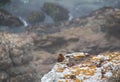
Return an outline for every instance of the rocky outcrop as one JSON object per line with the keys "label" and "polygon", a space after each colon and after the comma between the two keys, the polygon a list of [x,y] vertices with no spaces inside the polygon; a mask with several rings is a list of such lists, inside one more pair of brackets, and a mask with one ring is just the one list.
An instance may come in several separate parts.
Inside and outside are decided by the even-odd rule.
{"label": "rocky outcrop", "polygon": [[45,3],[44,2],[43,8],[42,8],[45,13],[52,17],[55,22],[59,21],[68,20],[69,16],[69,11],[61,6],[57,4],[53,3],[47,3],[49,2]]}
{"label": "rocky outcrop", "polygon": [[109,23],[104,27],[106,27],[105,31],[106,30],[105,32],[107,32],[107,35],[111,37],[115,37],[120,39],[120,32],[119,34],[120,30],[120,11],[116,11],[118,12],[114,12],[111,16],[111,17],[108,18],[107,16],[107,20],[110,20],[106,23]]}
{"label": "rocky outcrop", "polygon": [[64,61],[56,63],[56,64],[53,68],[48,74],[44,75],[42,79],[41,78],[41,82],[110,82],[107,80],[114,78],[117,80],[113,82],[117,82],[120,81],[120,52],[108,52],[106,53],[102,53],[96,56],[93,56],[86,53],[77,53],[67,54],[63,57],[65,57]]}
{"label": "rocky outcrop", "polygon": [[33,12],[29,15],[28,15],[27,19],[30,24],[35,24],[41,22],[43,22],[45,20],[45,16],[43,12]]}
{"label": "rocky outcrop", "polygon": [[[88,17],[73,19],[72,21],[60,22],[59,23],[36,26],[29,27],[27,30],[30,32],[34,32],[38,34],[37,35],[35,39],[34,37],[34,46],[35,52],[34,50],[33,55],[35,58],[34,62],[37,69],[37,70],[41,76],[40,77],[50,70],[50,68],[54,65],[55,61],[56,54],[63,53],[61,54],[66,54],[76,52],[86,52],[95,55],[103,52],[110,51],[110,52],[120,50],[120,38],[116,38],[116,36],[114,36],[108,33],[106,27],[107,29],[110,23],[107,23],[113,19],[109,19],[111,16],[116,14],[113,14],[120,11],[120,9],[114,8],[103,8],[99,10],[97,10],[89,16]],[[117,35],[119,36],[119,32]],[[115,24],[116,24],[115,22],[117,21],[114,21]],[[46,56],[42,55],[45,54]],[[40,71],[42,72],[39,72]]]}
{"label": "rocky outcrop", "polygon": [[[36,39],[35,44],[37,48],[37,49],[46,51],[47,52],[54,54],[58,52],[76,52],[83,51],[94,54],[99,54],[97,53],[103,52],[107,50],[113,51],[120,48],[119,43],[120,45],[120,38],[116,38],[118,35],[119,37],[119,27],[115,27],[114,30],[108,29],[110,28],[109,25],[111,24],[107,22],[112,21],[111,15],[115,15],[114,13],[120,12],[120,9],[112,8],[103,8],[101,9],[94,12],[94,13],[87,17],[83,18],[78,18],[73,20],[69,22],[63,22],[50,25],[46,25],[34,26],[30,28],[27,29],[30,31],[38,32],[40,33],[39,35],[40,37]],[[114,21],[114,25],[115,25],[119,24],[115,21]],[[115,20],[119,19],[118,18],[114,18],[114,20]]]}
{"label": "rocky outcrop", "polygon": [[14,34],[4,33],[0,33],[0,82],[35,82],[35,71],[33,67],[29,64],[32,60],[33,58],[31,54],[30,55],[30,51],[32,44],[31,44],[32,42],[32,38],[29,37],[31,36],[26,36],[26,34]]}
{"label": "rocky outcrop", "polygon": [[[40,24],[42,25],[37,24],[36,26],[28,26],[25,30],[24,32],[15,33],[9,32],[11,33],[2,32],[0,35],[0,55],[1,53],[0,57],[0,81],[22,82],[40,82],[42,76],[45,74],[52,68],[56,61],[56,54],[63,53],[61,54],[66,54],[74,52],[86,52],[92,55],[100,54],[100,53],[108,51],[119,51],[120,49],[120,38],[118,38],[119,34],[120,33],[116,32],[116,35],[114,30],[118,31],[115,27],[113,31],[112,29],[110,34],[108,30],[109,24],[112,24],[111,22],[109,23],[109,21],[113,21],[112,20],[111,16],[114,15],[119,16],[119,14],[116,15],[115,13],[119,13],[120,9],[114,8],[103,8],[101,9],[96,11],[89,16],[88,17],[80,18],[73,19],[72,21],[68,21],[60,22],[53,24]],[[80,64],[81,61],[87,58],[93,58],[90,56],[86,55],[85,57],[76,62],[74,59],[69,59],[73,62],[68,63],[67,65],[71,67],[75,67],[72,65]],[[113,17],[115,21],[114,22],[115,25],[118,24],[119,18],[115,17]],[[103,64],[97,65],[98,67],[92,66],[91,68],[97,68],[105,63],[101,63]],[[108,55],[109,57],[109,53],[107,54],[106,53],[105,57]],[[110,60],[106,60],[105,64],[106,63]],[[75,78],[75,75],[70,77]],[[99,59],[98,59],[94,61],[98,61],[99,63]],[[114,55],[116,56],[115,58],[120,56]],[[111,35],[112,33],[115,35]],[[91,64],[92,60],[90,60]],[[97,56],[96,56],[96,57],[100,58]],[[106,70],[105,73],[107,73]],[[115,54],[117,53],[112,53]]]}
{"label": "rocky outcrop", "polygon": [[104,7],[106,8],[102,8],[99,10],[97,10],[93,13],[91,15],[96,17],[98,19],[104,19],[105,16],[105,20],[106,20],[104,25],[101,27],[101,31],[106,33],[108,37],[113,37],[120,38],[119,34],[120,30],[120,23],[119,25],[120,21],[120,9],[108,7]]}
{"label": "rocky outcrop", "polygon": [[0,9],[0,25],[3,26],[22,26],[23,24],[21,20],[20,22],[20,19],[14,16],[8,12],[2,9]]}

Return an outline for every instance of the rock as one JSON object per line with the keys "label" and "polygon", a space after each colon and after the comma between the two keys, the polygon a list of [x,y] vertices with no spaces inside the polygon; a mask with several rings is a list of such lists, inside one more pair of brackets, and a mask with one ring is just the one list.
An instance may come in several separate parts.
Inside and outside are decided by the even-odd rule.
{"label": "rock", "polygon": [[3,81],[9,78],[7,77],[9,77],[7,73],[3,71],[0,71],[0,82],[5,82]]}
{"label": "rock", "polygon": [[32,68],[28,65],[25,66],[25,65],[22,66],[12,67],[7,69],[7,73],[12,77],[18,76],[19,75],[23,75],[29,73],[31,73],[35,70],[31,69]]}
{"label": "rock", "polygon": [[105,33],[106,33],[106,34],[108,38],[112,37],[120,39],[120,32],[119,34],[120,30],[120,10],[116,8],[107,7],[103,7],[105,8],[102,8],[96,11],[92,14],[94,16],[98,19],[107,20],[104,22],[106,23],[101,26],[101,31]]}
{"label": "rock", "polygon": [[0,9],[0,25],[3,26],[22,26],[23,24],[20,20],[20,19],[14,16],[8,12],[2,9]]}
{"label": "rock", "polygon": [[10,58],[9,54],[8,50],[9,51],[5,46],[1,44],[0,47],[0,55],[1,53],[0,58],[0,70],[6,69],[12,66],[12,62]]}
{"label": "rock", "polygon": [[[64,55],[69,53],[78,52],[87,52],[91,54],[92,55],[99,54],[103,52],[114,51],[120,50],[120,39],[118,38],[112,38],[112,40],[111,40],[105,36],[108,34],[109,35],[105,30],[107,25],[111,24],[110,23],[108,24],[109,21],[112,21],[112,19],[110,19],[113,14],[119,11],[120,11],[120,9],[112,8],[103,8],[105,9],[100,9],[95,11],[94,14],[83,18],[78,18],[68,22],[61,22],[53,24],[46,25],[42,25],[38,26],[38,25],[30,27],[29,32],[33,32],[38,33],[38,35],[35,39],[34,42],[35,50],[33,54],[34,57],[35,55],[35,58],[40,58],[34,61],[35,62],[34,67],[35,65],[37,70],[38,68],[38,73],[40,73],[40,77],[44,74],[48,72],[48,70],[50,70],[52,65],[56,62],[54,61],[52,61],[53,56],[55,56],[60,53]],[[84,57],[78,61],[71,59],[70,58],[71,62],[68,63],[67,66],[71,67],[75,65],[75,64],[79,64],[80,62],[86,58],[87,57]],[[98,67],[100,67],[101,63],[102,62],[97,62],[99,63],[93,63]],[[115,18],[113,21],[116,25],[118,21],[114,21],[115,20],[119,18]],[[104,74],[106,75],[105,76],[109,74],[112,75],[110,74],[112,73],[108,72]],[[54,75],[52,74],[52,72],[50,76]],[[116,36],[111,36],[114,37]],[[62,70],[61,68],[60,71]],[[74,77],[73,75],[72,77]]]}
{"label": "rock", "polygon": [[63,7],[59,5],[54,3],[50,3],[46,2],[47,3],[44,3],[43,7],[43,11],[47,14],[52,17],[55,22],[59,21],[68,20],[69,16],[68,13],[69,15],[69,11]]}
{"label": "rock", "polygon": [[41,22],[43,22],[45,18],[45,16],[43,12],[33,12],[29,14],[27,18],[28,22],[31,24],[35,24]]}
{"label": "rock", "polygon": [[[65,82],[92,82],[90,81],[95,82],[108,82],[109,79],[114,77],[119,79],[119,77],[120,71],[117,70],[120,70],[120,52],[108,52],[110,53],[106,52],[108,53],[102,53],[96,56],[91,55],[90,57],[87,53],[87,56],[86,53],[76,53],[66,54],[65,57],[66,59],[62,62],[57,62],[55,66],[53,68],[49,73],[45,74],[41,80],[41,82],[62,82],[60,81]],[[74,64],[74,65],[69,67],[68,65],[67,67],[67,63],[72,62],[69,60],[70,58],[77,62],[78,59],[79,63]],[[82,57],[87,57],[81,62],[79,61]],[[99,66],[97,65],[98,63],[99,65]],[[68,57],[69,55],[69,59]],[[76,59],[77,57],[77,61]]]}
{"label": "rock", "polygon": [[14,65],[20,66],[18,65],[28,64],[31,60],[32,62],[32,58],[33,58],[30,54],[26,54],[26,52],[24,50],[18,49],[17,48],[12,50],[11,48],[10,52],[12,55],[12,57],[11,57],[14,63]]}
{"label": "rock", "polygon": [[116,12],[108,18],[107,16],[108,23],[107,21],[105,32],[107,32],[107,36],[111,37],[115,37],[120,39],[120,11],[118,11]]}
{"label": "rock", "polygon": [[19,56],[17,57],[12,57],[13,59],[14,64],[18,66],[19,65],[27,64],[32,60],[32,56],[26,55],[20,55],[20,58]]}
{"label": "rock", "polygon": [[0,0],[0,7],[6,4],[7,3],[8,3],[12,0]]}
{"label": "rock", "polygon": [[[104,64],[109,64],[109,61],[113,62],[112,64],[110,63],[112,66],[112,67],[116,67],[117,63],[119,66],[119,58],[120,54],[118,55],[114,52],[120,50],[120,39],[118,38],[114,38],[111,40],[106,37],[107,31],[104,29],[110,24],[109,21],[111,22],[111,16],[115,13],[119,11],[120,11],[120,9],[112,8],[106,8],[101,10],[101,9],[96,11],[95,14],[91,15],[87,17],[74,19],[71,21],[66,21],[53,24],[39,25],[32,26],[28,27],[26,31],[25,32],[15,33],[0,32],[0,55],[0,67],[0,73],[4,76],[3,71],[5,74],[5,79],[0,80],[0,82],[5,82],[9,81],[14,82],[35,82],[37,81],[33,80],[37,78],[38,82],[40,82],[41,77],[51,69],[56,60],[55,58],[56,54],[63,54],[64,57],[67,52],[68,55],[61,62],[57,62],[57,65],[60,65],[60,69],[58,69],[56,73],[53,69],[52,73],[48,74],[44,77],[49,77],[50,75],[50,82],[53,82],[54,78],[59,79],[59,78],[55,78],[59,75],[55,75],[58,71],[61,76],[64,70],[66,74],[66,69],[69,68],[72,70],[73,74],[79,74],[79,71],[81,71],[86,75],[85,78],[80,78],[83,79],[89,79],[90,76],[93,75],[93,78],[89,81],[96,82],[92,80],[94,80],[97,76],[94,78],[94,74],[98,73],[100,76],[98,80],[99,82],[99,79],[104,78],[106,79],[110,77],[110,79],[116,77],[111,77],[112,75],[116,74],[118,74],[114,72],[114,74],[110,71],[111,67],[111,66],[107,66]],[[79,82],[79,78],[75,75],[67,75],[66,79],[70,78],[70,80],[76,80],[76,82]],[[78,67],[78,72],[73,72],[75,71],[77,66],[82,65],[84,65],[80,67],[82,68],[86,67],[91,69],[85,70],[83,70]],[[119,21],[117,17],[114,17],[115,22],[114,20],[115,26]],[[88,53],[90,54],[82,53],[75,53],[70,55],[69,53],[77,52],[81,52],[79,51]],[[99,70],[99,68],[103,67],[103,64],[106,69],[107,70]],[[105,53],[105,56],[103,52],[108,52],[111,51],[115,51],[112,53]],[[45,78],[45,82],[47,82],[49,78]],[[94,56],[96,54],[100,54],[102,55]],[[60,79],[64,80],[66,78],[60,78]],[[97,72],[94,68],[98,69]],[[88,60],[86,62],[86,64],[84,60]],[[66,66],[64,68],[64,62]],[[103,78],[101,76],[103,73]],[[87,78],[87,75],[91,75],[89,76]],[[53,76],[53,80],[51,79]],[[112,37],[114,37],[113,34]],[[88,65],[90,64],[91,66]],[[120,69],[115,69],[118,70]]]}
{"label": "rock", "polygon": [[43,62],[44,65],[54,64],[55,61],[56,63],[56,59],[54,57],[50,57],[48,58],[44,61]]}
{"label": "rock", "polygon": [[10,79],[10,82],[37,82],[35,80],[37,79],[33,78],[34,76],[34,74],[28,73],[27,74],[21,75],[19,75]]}
{"label": "rock", "polygon": [[[30,50],[32,43],[32,37],[31,35],[25,36],[28,34],[12,34],[8,33],[0,32],[0,82],[10,82],[8,81],[13,82],[35,82],[36,74],[35,70],[34,69],[30,63],[32,61],[33,57],[30,53],[31,53],[31,50]],[[23,40],[24,39],[26,40]]]}

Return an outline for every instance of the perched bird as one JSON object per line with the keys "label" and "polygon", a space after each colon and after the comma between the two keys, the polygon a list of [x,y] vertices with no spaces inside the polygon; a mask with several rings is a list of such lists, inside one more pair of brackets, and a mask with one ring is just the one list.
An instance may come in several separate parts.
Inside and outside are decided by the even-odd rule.
{"label": "perched bird", "polygon": [[57,58],[57,62],[63,62],[64,58],[65,59],[63,55],[64,54],[58,54]]}

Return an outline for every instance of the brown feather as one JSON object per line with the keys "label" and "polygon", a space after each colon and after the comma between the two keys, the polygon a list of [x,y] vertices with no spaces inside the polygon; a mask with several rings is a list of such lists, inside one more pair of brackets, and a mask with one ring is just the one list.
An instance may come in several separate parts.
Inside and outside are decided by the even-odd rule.
{"label": "brown feather", "polygon": [[57,62],[61,62],[65,59],[63,55],[62,54],[58,54],[57,58]]}

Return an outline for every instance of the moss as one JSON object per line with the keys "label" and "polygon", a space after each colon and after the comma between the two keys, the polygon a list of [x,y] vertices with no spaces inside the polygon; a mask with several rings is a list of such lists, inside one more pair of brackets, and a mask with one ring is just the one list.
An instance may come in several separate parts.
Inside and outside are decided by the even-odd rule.
{"label": "moss", "polygon": [[69,11],[68,13],[68,10],[57,4],[51,3],[45,3],[43,7],[44,12],[45,12],[55,20],[53,21],[59,21],[68,19],[69,16],[68,15]]}
{"label": "moss", "polygon": [[39,22],[43,22],[45,18],[45,16],[43,12],[33,12],[29,15],[28,15],[27,19],[29,22],[34,24],[35,23]]}

